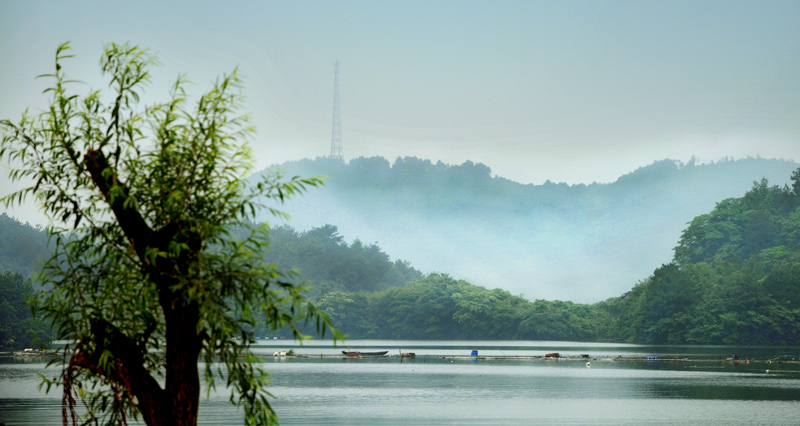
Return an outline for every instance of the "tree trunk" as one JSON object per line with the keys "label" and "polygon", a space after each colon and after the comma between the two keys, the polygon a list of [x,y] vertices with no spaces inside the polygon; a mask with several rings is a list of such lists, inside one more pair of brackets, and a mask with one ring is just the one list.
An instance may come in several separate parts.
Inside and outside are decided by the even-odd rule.
{"label": "tree trunk", "polygon": [[200,387],[198,364],[202,341],[197,332],[198,316],[198,308],[194,302],[187,305],[177,297],[171,310],[166,312],[166,380],[165,393],[167,406],[163,413],[168,413],[172,420],[164,425],[187,426],[196,426],[199,403]]}

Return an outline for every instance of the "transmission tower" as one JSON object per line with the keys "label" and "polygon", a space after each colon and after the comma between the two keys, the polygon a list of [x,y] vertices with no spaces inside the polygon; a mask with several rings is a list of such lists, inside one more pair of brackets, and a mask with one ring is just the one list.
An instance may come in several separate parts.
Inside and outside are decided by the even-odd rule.
{"label": "transmission tower", "polygon": [[337,59],[335,63],[334,97],[332,134],[331,141],[331,150],[330,157],[339,160],[343,160],[342,138],[339,95],[339,63]]}

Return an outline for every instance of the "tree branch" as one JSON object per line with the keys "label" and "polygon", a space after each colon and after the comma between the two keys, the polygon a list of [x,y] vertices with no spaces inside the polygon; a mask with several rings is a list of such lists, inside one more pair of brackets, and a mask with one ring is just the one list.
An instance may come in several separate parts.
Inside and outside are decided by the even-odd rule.
{"label": "tree branch", "polygon": [[[144,365],[144,348],[136,344],[116,327],[103,319],[92,319],[91,324],[91,337],[96,349],[92,352],[87,352],[79,347],[77,352],[70,361],[72,365],[90,370],[127,389],[129,393],[137,399],[136,404],[148,425],[160,424],[169,408],[166,394]],[[103,368],[100,364],[100,359],[103,351],[109,351],[116,362],[112,368]]]}
{"label": "tree branch", "polygon": [[[100,150],[89,149],[84,156],[84,161],[94,183],[108,203],[123,231],[133,245],[135,251],[141,260],[147,265],[146,250],[150,242],[153,232],[135,207],[127,204],[130,191],[124,183],[120,182],[116,173],[110,165],[104,154]],[[111,192],[114,187],[119,187],[123,196],[116,196]]]}

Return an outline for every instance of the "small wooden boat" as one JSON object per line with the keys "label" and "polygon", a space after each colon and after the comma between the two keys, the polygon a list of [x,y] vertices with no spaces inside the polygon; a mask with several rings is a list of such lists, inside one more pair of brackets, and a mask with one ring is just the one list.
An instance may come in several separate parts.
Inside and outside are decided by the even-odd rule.
{"label": "small wooden boat", "polygon": [[368,352],[353,351],[347,350],[349,351],[342,351],[342,354],[348,357],[355,357],[359,358],[364,357],[373,357],[382,356],[388,353],[388,351]]}

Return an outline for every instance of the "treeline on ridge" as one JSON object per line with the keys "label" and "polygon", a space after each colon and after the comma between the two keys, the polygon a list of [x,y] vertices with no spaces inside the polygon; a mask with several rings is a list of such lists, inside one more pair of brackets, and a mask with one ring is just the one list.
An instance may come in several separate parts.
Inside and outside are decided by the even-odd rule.
{"label": "treeline on ridge", "polygon": [[375,243],[366,244],[358,239],[348,244],[339,233],[337,227],[329,224],[303,232],[299,232],[286,225],[271,228],[269,235],[270,245],[265,252],[265,259],[283,269],[296,269],[300,277],[312,284],[312,296],[334,291],[361,292],[374,292],[404,285],[411,281],[421,279],[424,275],[407,262],[399,259],[394,261]]}
{"label": "treeline on ridge", "polygon": [[[313,285],[313,302],[328,313],[336,326],[351,338],[416,339],[508,339],[606,341],[663,344],[800,345],[800,168],[791,175],[792,186],[770,185],[766,178],[756,183],[741,197],[722,200],[711,212],[695,217],[685,229],[674,251],[673,261],[660,267],[626,293],[591,305],[565,301],[527,300],[503,290],[485,288],[439,273],[426,276],[403,261],[393,260],[376,245],[359,241],[345,242],[335,226],[329,225],[303,232],[284,226],[271,229],[271,245],[264,258],[284,269],[294,268]],[[19,270],[7,273],[0,282],[0,350],[29,343],[33,332],[44,333],[20,308],[20,304],[33,290]],[[0,221],[0,237],[34,230],[33,241],[45,232],[11,220]],[[4,260],[8,265],[24,265],[9,249]],[[39,252],[24,254],[38,259],[47,256],[46,245]]]}
{"label": "treeline on ridge", "polygon": [[0,215],[0,351],[16,348],[31,347],[40,341],[45,342],[51,339],[52,332],[46,324],[32,316],[28,301],[37,291],[29,277],[33,273],[41,269],[44,260],[49,259],[48,236],[43,227],[23,224],[4,213]]}
{"label": "treeline on ridge", "polygon": [[48,236],[44,228],[40,226],[33,226],[28,223],[23,224],[3,212],[0,216],[0,271],[9,270],[20,274],[25,277],[41,269],[44,260],[49,259]]}
{"label": "treeline on ridge", "polygon": [[364,241],[378,241],[383,249],[425,271],[440,271],[490,288],[499,287],[528,297],[589,303],[628,291],[633,283],[651,274],[655,266],[670,261],[675,244],[689,220],[712,210],[718,201],[743,195],[762,176],[779,185],[788,184],[790,175],[799,165],[791,161],[757,158],[727,159],[716,162],[661,160],[639,168],[609,183],[571,184],[560,183],[524,184],[500,177],[484,164],[469,161],[456,165],[412,157],[398,158],[392,162],[382,157],[359,158],[345,162],[328,158],[306,159],[277,165],[265,172],[281,169],[289,176],[327,176],[324,189],[311,190],[282,207],[292,216],[288,224],[303,231],[327,223],[335,224],[344,236],[359,236]]}
{"label": "treeline on ridge", "polygon": [[571,302],[539,300],[532,302],[501,289],[487,289],[444,274],[431,274],[421,280],[377,293],[360,293],[330,292],[315,300],[316,305],[329,315],[337,327],[351,338],[441,340],[464,339],[498,340],[503,339],[542,340],[571,340],[592,341],[602,339],[601,319],[596,316],[600,313],[590,306]]}
{"label": "treeline on ridge", "polygon": [[[402,260],[393,260],[375,244],[366,244],[357,239],[348,245],[335,226],[327,225],[300,233],[287,226],[272,227],[269,234],[270,246],[265,249],[264,258],[266,262],[277,264],[280,270],[296,270],[295,279],[305,281],[310,285],[310,296],[319,295],[332,291],[363,292],[374,292],[404,285],[410,281],[421,279],[423,274]],[[6,272],[0,278],[0,351],[12,348],[28,347],[38,339],[47,340],[51,334],[45,324],[32,317],[27,301],[37,291],[30,277],[50,255],[46,230],[41,227],[31,227],[3,214],[0,218],[0,264]],[[266,327],[262,324],[253,330],[260,336],[266,335]]]}
{"label": "treeline on ridge", "polygon": [[403,287],[372,294],[332,292],[318,298],[317,305],[328,312],[339,327],[353,338],[423,339],[513,339],[611,341],[660,344],[800,345],[800,168],[792,175],[793,186],[770,186],[766,178],[757,183],[742,197],[723,200],[709,213],[696,217],[682,234],[672,262],[662,266],[624,295],[590,305],[568,302],[537,300],[532,302],[498,289],[490,290],[437,273]]}
{"label": "treeline on ridge", "polygon": [[684,231],[676,248],[673,262],[657,269],[652,276],[637,285],[624,298],[608,300],[595,306],[610,320],[607,337],[616,340],[650,343],[781,345],[800,345],[800,168],[792,173],[792,186],[770,186],[766,178],[757,183],[742,197],[721,201],[711,213],[697,216]]}

